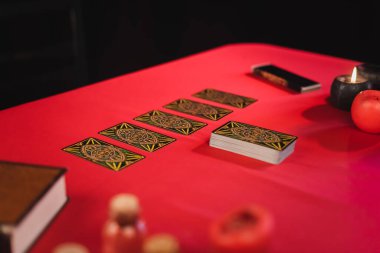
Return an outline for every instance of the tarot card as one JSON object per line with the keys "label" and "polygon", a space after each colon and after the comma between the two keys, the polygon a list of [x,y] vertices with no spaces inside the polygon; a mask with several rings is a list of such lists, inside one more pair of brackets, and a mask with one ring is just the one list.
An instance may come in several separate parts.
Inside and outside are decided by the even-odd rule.
{"label": "tarot card", "polygon": [[212,120],[216,121],[233,112],[232,110],[226,109],[219,107],[213,106],[206,104],[186,99],[179,99],[169,104],[164,106],[165,108],[170,109],[191,115],[197,116],[203,118]]}
{"label": "tarot card", "polygon": [[247,97],[234,94],[217,90],[213,89],[206,89],[204,90],[199,92],[193,95],[195,97],[201,98],[207,100],[223,104],[239,108],[244,108],[257,101],[257,99]]}
{"label": "tarot card", "polygon": [[147,113],[137,117],[134,120],[142,122],[161,128],[177,133],[184,135],[189,135],[202,128],[208,124],[193,120],[157,110],[154,110]]}
{"label": "tarot card", "polygon": [[124,122],[99,132],[99,134],[106,136],[125,143],[131,145],[149,152],[153,152],[175,141],[176,139],[170,137],[147,129],[128,123]]}
{"label": "tarot card", "polygon": [[243,123],[232,121],[231,120],[211,133],[250,143],[255,144],[273,149],[280,151],[284,150],[288,146],[298,138],[295,136],[283,133],[260,127]]}
{"label": "tarot card", "polygon": [[119,171],[143,159],[144,156],[122,148],[113,145],[95,138],[88,138],[84,140],[71,145],[62,149],[64,151],[77,156],[94,163],[115,171]]}

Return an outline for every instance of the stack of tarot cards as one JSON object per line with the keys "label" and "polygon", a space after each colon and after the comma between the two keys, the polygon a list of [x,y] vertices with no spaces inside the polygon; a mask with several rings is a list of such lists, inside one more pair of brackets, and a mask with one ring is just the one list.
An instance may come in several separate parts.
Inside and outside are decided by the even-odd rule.
{"label": "stack of tarot cards", "polygon": [[286,134],[260,127],[234,121],[230,121],[212,132],[210,140],[210,146],[236,153],[263,161],[273,164],[279,164],[294,151],[296,141],[297,137],[292,135]]}

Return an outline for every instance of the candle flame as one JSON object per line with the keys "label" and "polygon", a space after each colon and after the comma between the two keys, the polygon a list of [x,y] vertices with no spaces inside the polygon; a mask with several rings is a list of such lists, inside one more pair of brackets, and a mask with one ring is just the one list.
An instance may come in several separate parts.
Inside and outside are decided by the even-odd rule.
{"label": "candle flame", "polygon": [[355,66],[352,72],[351,79],[351,83],[355,83],[357,78],[357,69]]}

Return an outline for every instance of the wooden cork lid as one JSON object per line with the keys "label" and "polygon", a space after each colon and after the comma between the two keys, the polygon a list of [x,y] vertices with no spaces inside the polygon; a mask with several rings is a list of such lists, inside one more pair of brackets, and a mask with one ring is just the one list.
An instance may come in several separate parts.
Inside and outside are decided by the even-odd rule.
{"label": "wooden cork lid", "polygon": [[89,253],[89,251],[87,248],[80,244],[76,243],[64,243],[59,245],[51,252],[54,253]]}
{"label": "wooden cork lid", "polygon": [[110,218],[116,221],[121,226],[123,226],[135,224],[138,218],[140,211],[140,207],[138,198],[135,195],[131,194],[118,194],[113,197],[110,202],[109,209],[109,214]]}
{"label": "wooden cork lid", "polygon": [[149,237],[144,243],[143,248],[143,253],[179,253],[180,251],[180,247],[178,241],[172,236],[168,234],[160,234]]}

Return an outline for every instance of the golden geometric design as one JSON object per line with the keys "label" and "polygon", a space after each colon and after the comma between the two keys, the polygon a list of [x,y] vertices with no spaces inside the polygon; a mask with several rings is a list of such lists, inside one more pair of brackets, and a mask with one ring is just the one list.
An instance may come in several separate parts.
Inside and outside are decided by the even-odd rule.
{"label": "golden geometric design", "polygon": [[268,129],[243,123],[232,121],[225,124],[217,129],[213,131],[213,133],[235,139],[271,148],[277,150],[282,151],[293,142],[298,138],[292,135],[286,134]]}
{"label": "golden geometric design", "polygon": [[271,132],[265,130],[260,128],[249,128],[244,126],[240,126],[242,127],[231,128],[231,132],[236,135],[249,142],[271,142],[271,143],[275,142],[279,142],[281,141],[280,137]]}
{"label": "golden geometric design", "polygon": [[116,148],[111,146],[100,145],[94,144],[96,145],[86,145],[88,144],[81,146],[81,151],[84,156],[95,161],[104,162],[121,162],[125,160],[125,156],[124,155],[120,150]]}
{"label": "golden geometric design", "polygon": [[214,106],[185,99],[179,99],[169,104],[164,106],[165,108],[170,109],[181,112],[191,115],[197,116],[203,118],[210,119],[215,121],[220,119],[232,112],[232,110],[222,108]]}
{"label": "golden geometric design", "polygon": [[84,140],[74,144],[62,149],[62,150],[92,162],[113,170],[115,171],[119,171],[131,165],[144,158],[144,156],[138,154],[128,150],[126,150],[108,143],[95,138],[88,138]]}
{"label": "golden geometric design", "polygon": [[158,127],[174,132],[179,133],[185,135],[189,135],[207,125],[206,123],[201,122],[189,119],[171,114],[156,110],[154,110],[147,113],[137,117],[134,120],[142,122]]}
{"label": "golden geometric design", "polygon": [[174,128],[176,129],[189,128],[191,127],[191,123],[185,119],[177,117],[170,116],[163,114],[159,114],[161,115],[152,115],[150,118],[154,123],[165,128]]}
{"label": "golden geometric design", "polygon": [[199,92],[193,95],[195,97],[201,98],[207,100],[236,107],[239,108],[244,108],[253,103],[257,101],[257,99],[255,99],[238,95],[221,91],[213,89],[206,89],[204,90]]}
{"label": "golden geometric design", "polygon": [[153,152],[175,141],[175,139],[170,137],[147,129],[128,123],[124,122],[99,132],[99,134],[109,137],[122,142],[150,152]]}
{"label": "golden geometric design", "polygon": [[178,100],[178,108],[184,111],[186,111],[193,115],[200,114],[206,114],[204,115],[211,114],[217,114],[218,112],[219,111],[215,108],[211,106],[204,104],[198,103],[194,101],[188,100]]}
{"label": "golden geometric design", "polygon": [[116,135],[122,140],[128,143],[148,144],[153,145],[157,143],[158,142],[158,138],[153,134],[149,132],[145,129],[136,129],[128,128],[126,129],[117,129],[116,131]]}

